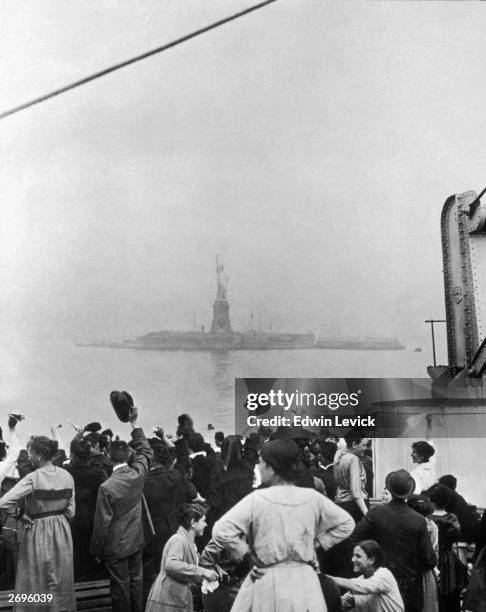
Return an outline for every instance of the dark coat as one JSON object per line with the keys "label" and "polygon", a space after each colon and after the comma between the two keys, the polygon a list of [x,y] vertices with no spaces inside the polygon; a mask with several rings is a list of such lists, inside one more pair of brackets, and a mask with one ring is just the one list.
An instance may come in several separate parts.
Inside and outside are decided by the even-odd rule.
{"label": "dark coat", "polygon": [[324,467],[316,466],[312,466],[311,471],[312,475],[320,479],[323,483],[325,487],[327,497],[334,502],[337,487],[334,475],[333,464],[331,464],[326,470]]}
{"label": "dark coat", "polygon": [[150,469],[144,485],[144,494],[153,523],[155,534],[153,542],[159,554],[158,564],[160,564],[160,558],[164,545],[171,536],[177,532],[178,526],[177,509],[180,504],[191,501],[188,497],[186,482],[189,460],[186,440],[177,440],[175,444],[177,461],[173,469],[168,466],[157,466]]}
{"label": "dark coat", "polygon": [[460,494],[455,491],[452,491],[452,495],[450,500],[446,507],[446,511],[457,516],[461,530],[461,537],[468,542],[472,542],[476,539],[479,526],[479,522],[476,515],[469,507],[465,499]]}
{"label": "dark coat", "polygon": [[79,580],[95,578],[99,574],[99,566],[89,554],[90,543],[92,535],[95,512],[99,487],[109,476],[105,470],[98,466],[91,465],[89,461],[80,461],[72,460],[65,468],[73,477],[75,488],[75,496],[76,512],[71,524],[71,528],[73,540],[73,551],[75,579]]}
{"label": "dark coat", "polygon": [[197,490],[200,494],[205,499],[209,496],[211,475],[216,467],[216,454],[212,449],[208,449],[206,444],[205,448],[206,456],[202,455],[198,455],[191,459],[192,464],[193,474],[192,481]]}
{"label": "dark coat", "polygon": [[211,478],[210,488],[210,492],[207,500],[212,510],[212,521],[217,520],[245,496],[253,491],[254,466],[244,461],[239,464],[229,467],[227,471],[222,467],[214,472]]}
{"label": "dark coat", "polygon": [[393,499],[387,504],[379,504],[371,508],[366,515],[357,525],[351,537],[351,541],[355,545],[361,541],[369,539],[377,541],[383,550],[384,556],[384,566],[391,570],[397,581],[407,610],[419,609],[421,594],[421,575],[424,570],[433,568],[437,561],[428,533],[425,519],[409,507],[403,500]]}
{"label": "dark coat", "polygon": [[479,553],[484,546],[486,546],[486,510],[484,510],[481,519],[479,523],[476,537],[475,558],[479,555]]}
{"label": "dark coat", "polygon": [[108,559],[122,559],[143,549],[144,540],[143,506],[142,502],[143,488],[148,471],[149,460],[152,456],[152,450],[146,439],[142,429],[137,428],[132,431],[132,446],[135,450],[136,454],[131,466],[125,466],[114,470],[111,476],[99,487],[90,552],[93,556]]}
{"label": "dark coat", "polygon": [[113,471],[113,464],[108,456],[104,454],[99,454],[97,455],[92,455],[90,459],[90,464],[95,467],[103,469],[110,476]]}

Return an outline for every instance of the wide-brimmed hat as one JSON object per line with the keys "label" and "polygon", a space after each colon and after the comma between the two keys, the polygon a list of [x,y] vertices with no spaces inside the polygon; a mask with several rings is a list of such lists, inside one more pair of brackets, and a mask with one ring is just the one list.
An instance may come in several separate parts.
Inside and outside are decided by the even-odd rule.
{"label": "wide-brimmed hat", "polygon": [[92,433],[99,432],[102,428],[101,424],[98,422],[92,422],[90,423],[84,427],[84,432],[90,432]]}
{"label": "wide-brimmed hat", "polygon": [[386,477],[385,485],[387,489],[394,498],[405,499],[412,495],[415,489],[416,484],[415,481],[408,471],[401,469],[389,473]]}
{"label": "wide-brimmed hat", "polygon": [[124,422],[128,422],[133,414],[134,410],[134,402],[132,396],[128,392],[124,391],[112,391],[110,394],[110,400],[117,416],[120,421]]}

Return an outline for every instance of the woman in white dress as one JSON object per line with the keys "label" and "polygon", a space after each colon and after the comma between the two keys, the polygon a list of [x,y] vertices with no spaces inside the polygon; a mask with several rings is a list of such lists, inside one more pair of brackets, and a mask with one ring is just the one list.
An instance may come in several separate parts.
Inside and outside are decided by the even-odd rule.
{"label": "woman in white dress", "polygon": [[354,528],[354,522],[350,515],[314,489],[298,487],[293,484],[299,465],[299,450],[291,439],[280,439],[267,442],[261,449],[260,468],[262,483],[265,487],[247,495],[215,523],[212,536],[214,543],[229,552],[234,559],[240,561],[250,555],[253,568],[244,581],[232,607],[232,612],[322,612],[327,610],[316,571],[317,566],[315,550],[316,544],[328,549],[348,537]]}

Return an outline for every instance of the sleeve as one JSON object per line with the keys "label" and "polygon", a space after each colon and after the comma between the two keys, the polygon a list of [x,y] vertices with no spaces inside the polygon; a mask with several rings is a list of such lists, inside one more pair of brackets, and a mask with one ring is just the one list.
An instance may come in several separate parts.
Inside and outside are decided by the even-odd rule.
{"label": "sleeve", "polygon": [[211,474],[209,492],[207,500],[209,504],[212,509],[217,510],[222,507],[223,499],[223,491],[222,476],[221,471],[217,470]]}
{"label": "sleeve", "polygon": [[174,539],[167,543],[168,550],[165,559],[165,570],[167,574],[178,581],[185,583],[196,582],[202,582],[204,570],[196,565],[184,561],[184,543],[178,539]]}
{"label": "sleeve", "polygon": [[10,434],[9,447],[6,455],[4,460],[0,462],[0,484],[4,478],[8,475],[14,465],[16,464],[21,448],[16,431],[11,429]]}
{"label": "sleeve", "polygon": [[175,441],[174,445],[176,452],[176,463],[173,468],[179,470],[183,475],[186,479],[190,466],[190,461],[187,440],[183,439],[179,439]]}
{"label": "sleeve", "polygon": [[349,486],[353,499],[357,499],[364,498],[364,494],[362,490],[361,475],[361,469],[363,469],[360,461],[357,456],[353,456],[353,457],[349,465]]}
{"label": "sleeve", "polygon": [[104,489],[100,487],[98,494],[94,520],[90,552],[93,557],[102,557],[104,544],[107,535],[108,529],[113,519],[113,510],[111,502],[107,493]]}
{"label": "sleeve", "polygon": [[436,555],[438,554],[439,546],[438,526],[432,521],[430,521],[432,525],[428,534],[431,541],[432,546],[433,550]]}
{"label": "sleeve", "polygon": [[250,552],[250,548],[246,539],[251,530],[253,507],[255,500],[255,492],[248,495],[241,500],[214,524],[212,535],[215,545],[225,549],[234,560],[241,561]]}
{"label": "sleeve", "polygon": [[131,446],[135,451],[135,457],[131,465],[132,469],[136,470],[144,479],[148,472],[149,463],[153,455],[152,450],[148,442],[142,429],[140,428],[136,428],[131,432],[132,439]]}
{"label": "sleeve", "polygon": [[199,561],[202,566],[211,566],[219,562],[223,549],[215,543],[212,538],[206,545],[204,549],[201,554]]}
{"label": "sleeve", "polygon": [[480,521],[477,533],[476,540],[476,545],[475,558],[479,553],[479,552],[486,544],[486,510],[484,510]]}
{"label": "sleeve", "polygon": [[316,537],[323,549],[326,550],[330,548],[349,537],[353,531],[355,523],[352,517],[344,510],[322,495],[319,495],[320,513]]}
{"label": "sleeve", "polygon": [[393,576],[388,572],[384,571],[380,568],[369,578],[353,578],[349,580],[350,584],[349,589],[352,593],[359,594],[385,593],[391,591]]}
{"label": "sleeve", "polygon": [[422,568],[427,569],[432,569],[436,566],[437,560],[436,554],[433,549],[431,541],[427,531],[426,524],[424,519],[423,527],[419,534],[418,548],[419,554],[419,561]]}
{"label": "sleeve", "polygon": [[192,482],[188,480],[187,479],[184,483],[184,490],[185,502],[190,502],[194,501],[197,497],[198,496],[198,492],[196,488]]}
{"label": "sleeve", "polygon": [[68,521],[72,520],[75,514],[75,488],[74,481],[71,475],[70,476],[72,492],[71,497],[68,502],[68,504],[65,510],[65,515]]}
{"label": "sleeve", "polygon": [[450,515],[450,523],[451,527],[450,531],[451,537],[455,538],[456,540],[460,538],[462,534],[460,524],[456,515],[452,513]]}
{"label": "sleeve", "polygon": [[13,507],[22,499],[32,492],[34,488],[32,478],[32,474],[29,474],[23,478],[11,489],[4,496],[0,498],[0,508],[4,508],[8,509]]}
{"label": "sleeve", "polygon": [[21,449],[21,447],[16,430],[10,430],[9,437],[9,447],[5,459],[5,461],[11,464],[17,463],[16,462]]}

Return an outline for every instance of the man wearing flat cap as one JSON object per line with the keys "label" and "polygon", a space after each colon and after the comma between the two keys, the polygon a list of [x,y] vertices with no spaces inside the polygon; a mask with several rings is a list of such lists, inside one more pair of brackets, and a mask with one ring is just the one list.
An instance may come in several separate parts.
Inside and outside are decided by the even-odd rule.
{"label": "man wearing flat cap", "polygon": [[152,450],[141,428],[136,426],[137,412],[135,408],[129,412],[128,419],[133,428],[131,446],[135,452],[133,460],[129,466],[130,449],[127,443],[122,441],[112,441],[109,453],[114,466],[112,475],[101,485],[98,494],[90,553],[99,560],[104,560],[110,576],[110,585],[113,612],[143,612],[143,585],[142,554],[144,543],[144,525],[143,488],[152,455]]}
{"label": "man wearing flat cap", "polygon": [[351,542],[355,545],[364,540],[372,539],[378,542],[383,550],[384,560],[383,565],[391,571],[397,581],[405,606],[405,612],[420,612],[422,603],[421,578],[423,571],[435,567],[437,560],[428,534],[425,519],[406,504],[406,499],[412,495],[415,489],[415,482],[407,470],[398,470],[388,474],[386,478],[386,487],[393,498],[388,504],[378,504],[372,507],[365,516],[357,525],[351,537]]}

